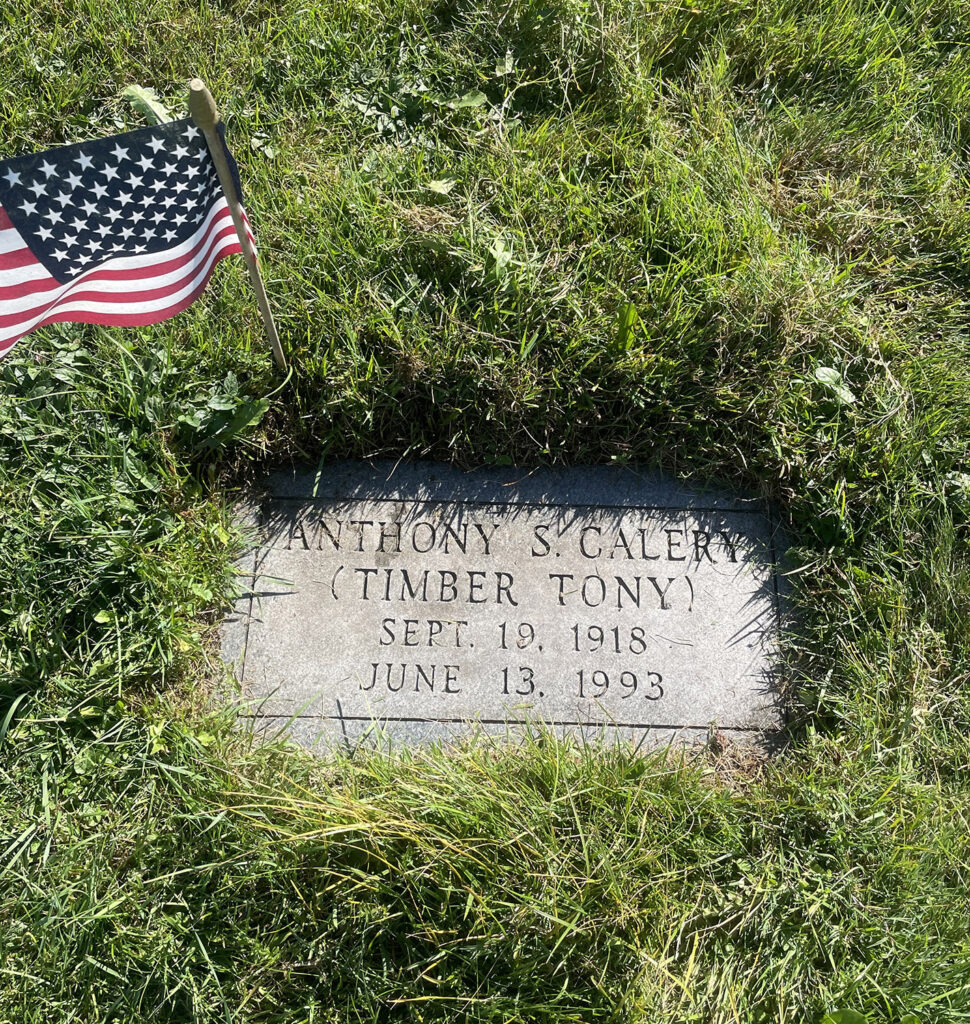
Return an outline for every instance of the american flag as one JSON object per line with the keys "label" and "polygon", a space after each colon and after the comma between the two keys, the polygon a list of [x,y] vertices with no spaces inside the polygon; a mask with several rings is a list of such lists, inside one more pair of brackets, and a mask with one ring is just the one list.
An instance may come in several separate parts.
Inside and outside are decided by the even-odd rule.
{"label": "american flag", "polygon": [[0,357],[27,333],[50,323],[70,321],[123,326],[146,325],[164,320],[186,309],[202,292],[217,261],[241,250],[228,206],[202,132],[188,119],[0,162]]}

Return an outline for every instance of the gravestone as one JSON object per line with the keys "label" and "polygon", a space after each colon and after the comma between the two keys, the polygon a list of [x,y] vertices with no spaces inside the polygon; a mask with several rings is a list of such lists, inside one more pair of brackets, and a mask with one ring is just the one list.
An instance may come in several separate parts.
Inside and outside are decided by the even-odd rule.
{"label": "gravestone", "polygon": [[769,507],[761,501],[687,488],[668,479],[615,468],[464,473],[440,464],[337,463],[316,474],[278,473],[252,515],[256,542],[243,565],[248,587],[223,632],[224,655],[234,664],[242,689],[241,713],[257,730],[284,730],[305,746],[455,739],[475,731],[512,735],[539,723],[586,739],[624,738],[644,744],[703,740],[713,728],[741,740],[768,736],[782,725],[776,686],[776,649],[781,611],[777,557],[782,544]]}

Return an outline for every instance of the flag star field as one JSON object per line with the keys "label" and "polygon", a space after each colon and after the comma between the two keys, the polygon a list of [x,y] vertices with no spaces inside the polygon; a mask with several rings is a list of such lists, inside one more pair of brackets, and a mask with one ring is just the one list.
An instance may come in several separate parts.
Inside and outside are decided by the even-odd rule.
{"label": "flag star field", "polygon": [[202,291],[216,262],[228,254],[241,251],[230,213],[202,133],[190,120],[181,120],[112,137],[0,162],[0,355],[26,333],[46,324],[72,320],[105,324],[128,325],[155,323],[185,309]]}

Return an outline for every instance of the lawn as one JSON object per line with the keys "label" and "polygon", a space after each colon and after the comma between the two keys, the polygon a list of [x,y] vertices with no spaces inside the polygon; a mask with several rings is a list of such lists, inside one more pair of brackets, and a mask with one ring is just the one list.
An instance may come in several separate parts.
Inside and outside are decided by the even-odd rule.
{"label": "lawn", "polygon": [[[198,73],[216,94],[236,153],[291,376],[273,368],[240,260],[223,263],[203,301],[165,325],[124,331],[77,325],[49,327],[22,341],[0,367],[0,1022],[308,1024],[383,1022],[797,1022],[927,1024],[970,1020],[970,68],[970,7],[954,2],[670,0],[360,0],[322,4],[257,0],[7,0],[0,12],[0,156],[113,133],[144,123],[119,94],[130,83],[154,87],[173,111],[184,112],[186,79]],[[280,743],[254,747],[212,694],[222,680],[214,629],[235,585],[232,501],[271,464],[374,455],[448,460],[461,465],[642,464],[772,498],[786,523],[795,625],[785,644],[791,743],[767,763],[716,745],[696,758],[575,749],[548,736],[526,746],[313,759]]]}

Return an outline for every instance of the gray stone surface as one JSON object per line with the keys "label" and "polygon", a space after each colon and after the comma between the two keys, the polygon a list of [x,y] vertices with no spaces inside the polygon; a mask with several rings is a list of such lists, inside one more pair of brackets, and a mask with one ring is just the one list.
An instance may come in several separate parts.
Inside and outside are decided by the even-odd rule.
{"label": "gray stone surface", "polygon": [[475,730],[494,736],[516,735],[540,722],[585,739],[648,744],[703,740],[713,727],[743,739],[764,736],[780,728],[781,714],[775,686],[776,648],[781,609],[776,559],[783,546],[766,504],[717,492],[688,489],[670,479],[613,468],[463,473],[440,464],[338,463],[311,474],[282,473],[269,479],[266,497],[253,511],[256,540],[244,566],[251,585],[223,629],[224,656],[236,666],[242,693],[241,712],[258,732],[280,732],[306,745],[449,741]]}

